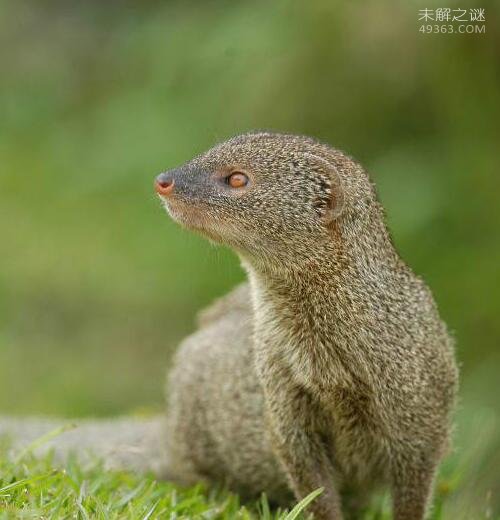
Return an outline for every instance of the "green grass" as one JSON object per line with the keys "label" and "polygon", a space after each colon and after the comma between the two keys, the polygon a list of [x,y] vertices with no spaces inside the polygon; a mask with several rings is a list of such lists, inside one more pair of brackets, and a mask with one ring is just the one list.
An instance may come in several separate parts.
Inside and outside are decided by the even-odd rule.
{"label": "green grass", "polygon": [[[50,454],[42,458],[27,456],[21,465],[3,461],[0,466],[2,477],[0,485],[0,518],[81,518],[116,519],[120,518],[141,519],[167,518],[268,519],[290,520],[304,517],[301,511],[304,503],[290,511],[272,510],[264,496],[259,501],[241,505],[238,496],[222,491],[207,490],[200,486],[182,490],[167,482],[159,482],[150,476],[143,477],[125,472],[105,471],[101,463],[96,462],[94,466],[84,468],[74,460],[70,461],[64,469],[54,469]],[[376,504],[362,517],[366,520],[380,520],[389,519],[389,499],[380,496]],[[440,520],[446,518],[443,513],[443,503],[450,490],[443,482],[438,488],[433,520]]]}
{"label": "green grass", "polygon": [[[131,473],[105,470],[102,461],[97,460],[83,465],[73,458],[69,460],[64,468],[55,467],[51,453],[36,458],[30,448],[14,456],[8,453],[8,443],[4,442],[0,449],[0,519],[15,518],[148,519],[163,518],[180,519],[184,518],[223,519],[290,520],[307,517],[307,504],[316,497],[313,493],[290,511],[272,509],[264,496],[256,502],[242,503],[237,495],[218,489],[207,489],[200,485],[185,490],[167,482],[158,481],[151,475],[144,476]],[[457,449],[443,464],[437,481],[434,504],[429,520],[500,520],[499,510],[495,510],[495,476],[499,450],[497,416],[487,409],[480,411],[464,406],[458,416]],[[391,516],[389,495],[380,495],[375,497],[371,505],[360,520],[389,520]],[[32,448],[38,447],[39,443],[33,443]]]}
{"label": "green grass", "polygon": [[151,476],[138,476],[126,472],[106,471],[100,462],[84,468],[74,460],[69,461],[64,469],[54,468],[51,453],[39,459],[28,453],[21,463],[8,462],[7,457],[2,457],[0,488],[0,518],[67,518],[128,519],[183,518],[252,519],[257,518],[291,520],[303,517],[299,514],[319,493],[313,493],[290,511],[272,510],[264,496],[258,502],[242,505],[236,495],[219,490],[206,490],[201,485],[186,489],[181,489],[167,482],[159,482]]}

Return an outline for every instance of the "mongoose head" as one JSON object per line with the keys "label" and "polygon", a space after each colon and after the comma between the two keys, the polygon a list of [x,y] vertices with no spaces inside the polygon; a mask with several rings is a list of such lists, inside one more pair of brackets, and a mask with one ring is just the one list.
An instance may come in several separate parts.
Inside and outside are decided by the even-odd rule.
{"label": "mongoose head", "polygon": [[[161,173],[156,179],[156,190],[172,218],[182,225],[215,241],[233,247],[243,258],[275,263],[298,262],[315,258],[319,249],[328,248],[333,251],[340,245],[343,218],[353,222],[352,212],[361,199],[362,206],[374,200],[372,188],[365,173],[345,155],[308,137],[260,132],[239,135],[218,145],[180,167]],[[354,186],[358,200],[351,200],[349,193]]]}

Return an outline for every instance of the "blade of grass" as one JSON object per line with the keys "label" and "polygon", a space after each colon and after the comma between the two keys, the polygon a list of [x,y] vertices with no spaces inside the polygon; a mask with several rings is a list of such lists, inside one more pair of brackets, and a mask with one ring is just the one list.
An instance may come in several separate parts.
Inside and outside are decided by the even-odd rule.
{"label": "blade of grass", "polygon": [[285,516],[283,520],[295,520],[304,509],[315,499],[323,492],[324,488],[319,488],[308,495],[303,499]]}
{"label": "blade of grass", "polygon": [[0,494],[6,491],[25,485],[27,485],[33,482],[54,476],[57,472],[57,469],[46,474],[30,478],[22,479],[12,483],[0,488]]}
{"label": "blade of grass", "polygon": [[151,516],[158,505],[160,501],[161,500],[157,500],[146,514],[143,518],[143,520],[148,520]]}

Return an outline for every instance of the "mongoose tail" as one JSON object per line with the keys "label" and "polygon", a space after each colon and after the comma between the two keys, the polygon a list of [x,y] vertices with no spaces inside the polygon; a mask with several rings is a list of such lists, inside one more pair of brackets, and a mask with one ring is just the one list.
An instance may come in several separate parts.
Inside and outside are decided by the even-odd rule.
{"label": "mongoose tail", "polygon": [[52,419],[40,417],[19,418],[9,417],[0,417],[0,436],[8,439],[10,456],[14,459],[27,450],[39,455],[53,449],[56,464],[63,465],[70,455],[74,455],[83,463],[101,458],[107,469],[128,470],[144,473],[152,472],[160,477],[164,472],[166,460],[162,455],[163,417],[143,419],[126,417],[110,419],[94,420],[86,419],[78,420]]}

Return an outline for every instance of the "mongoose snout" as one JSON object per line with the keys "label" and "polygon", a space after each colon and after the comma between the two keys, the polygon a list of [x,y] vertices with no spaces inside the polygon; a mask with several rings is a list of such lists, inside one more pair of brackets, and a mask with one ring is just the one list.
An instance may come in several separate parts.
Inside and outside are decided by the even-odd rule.
{"label": "mongoose snout", "polygon": [[157,193],[161,196],[168,196],[172,193],[174,186],[174,181],[168,173],[162,173],[158,175],[155,181],[155,189]]}

